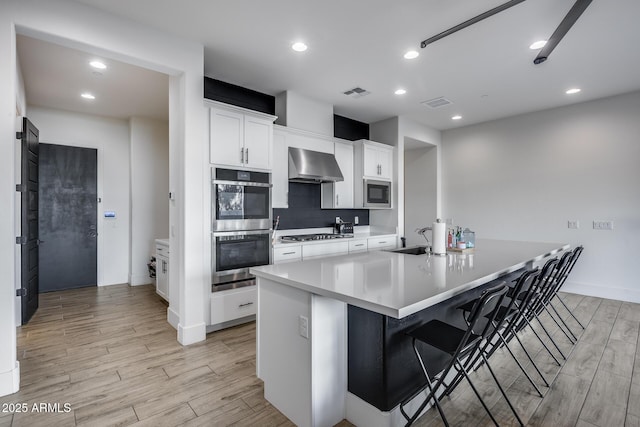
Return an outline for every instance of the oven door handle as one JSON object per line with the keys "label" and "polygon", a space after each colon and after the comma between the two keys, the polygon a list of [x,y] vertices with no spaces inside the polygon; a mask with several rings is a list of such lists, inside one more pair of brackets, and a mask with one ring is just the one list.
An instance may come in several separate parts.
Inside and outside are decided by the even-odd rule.
{"label": "oven door handle", "polygon": [[217,180],[213,180],[212,183],[214,184],[231,185],[238,186],[261,187],[267,188],[272,187],[272,184],[268,183],[251,182],[247,181],[231,181]]}
{"label": "oven door handle", "polygon": [[259,229],[261,230],[238,231],[221,231],[223,232],[216,231],[212,232],[214,238],[217,236],[234,236],[257,235],[271,235],[271,229]]}

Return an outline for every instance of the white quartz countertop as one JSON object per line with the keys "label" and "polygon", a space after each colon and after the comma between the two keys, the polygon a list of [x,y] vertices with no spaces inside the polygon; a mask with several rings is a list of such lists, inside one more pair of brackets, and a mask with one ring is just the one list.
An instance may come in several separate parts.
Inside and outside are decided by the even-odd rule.
{"label": "white quartz countertop", "polygon": [[478,239],[473,254],[450,253],[444,256],[402,254],[382,251],[336,256],[251,268],[251,272],[260,278],[268,279],[319,295],[328,297],[375,312],[397,318],[402,318],[526,266],[530,262],[537,261],[569,248],[569,244]]}

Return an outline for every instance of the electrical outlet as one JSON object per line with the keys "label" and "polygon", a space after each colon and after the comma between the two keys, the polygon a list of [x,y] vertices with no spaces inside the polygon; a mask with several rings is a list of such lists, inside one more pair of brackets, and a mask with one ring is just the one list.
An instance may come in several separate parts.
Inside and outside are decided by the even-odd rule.
{"label": "electrical outlet", "polygon": [[594,219],[593,224],[593,229],[598,230],[613,230],[613,221],[595,221]]}
{"label": "electrical outlet", "polygon": [[354,225],[358,225],[359,223],[359,218],[360,217],[356,216],[354,218]]}
{"label": "electrical outlet", "polygon": [[337,224],[341,223],[342,220],[341,219],[339,216],[336,216],[335,219],[335,223]]}
{"label": "electrical outlet", "polygon": [[569,229],[578,229],[579,227],[579,221],[577,220],[568,220],[568,221],[567,225]]}
{"label": "electrical outlet", "polygon": [[300,337],[301,336],[308,339],[309,337],[308,322],[308,318],[304,316],[300,315],[298,324]]}

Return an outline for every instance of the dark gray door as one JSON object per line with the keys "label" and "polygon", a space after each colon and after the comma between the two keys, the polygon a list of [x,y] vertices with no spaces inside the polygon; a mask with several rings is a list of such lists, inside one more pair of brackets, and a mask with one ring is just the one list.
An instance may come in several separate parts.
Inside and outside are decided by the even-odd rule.
{"label": "dark gray door", "polygon": [[24,117],[21,138],[22,142],[21,157],[21,235],[20,239],[21,247],[21,286],[22,324],[26,324],[36,311],[38,307],[39,281],[38,211],[38,194],[39,188],[38,184],[39,174],[38,168],[39,136],[39,131],[28,119]]}
{"label": "dark gray door", "polygon": [[93,149],[47,144],[40,144],[40,193],[40,211],[39,230],[41,242],[40,249],[40,291],[44,292],[97,285],[97,150]]}

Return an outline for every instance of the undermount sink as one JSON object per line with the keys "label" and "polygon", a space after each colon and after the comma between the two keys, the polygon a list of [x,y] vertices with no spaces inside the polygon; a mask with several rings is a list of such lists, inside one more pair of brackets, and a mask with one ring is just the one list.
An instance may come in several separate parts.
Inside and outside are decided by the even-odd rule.
{"label": "undermount sink", "polygon": [[405,254],[418,255],[423,255],[427,253],[427,247],[425,246],[415,246],[413,247],[404,248],[398,249],[390,250],[390,252]]}

